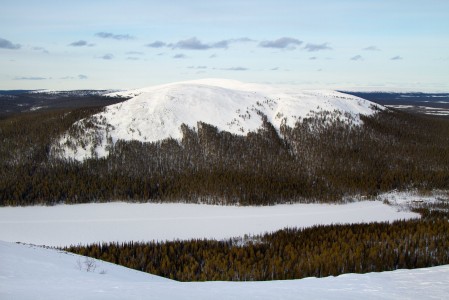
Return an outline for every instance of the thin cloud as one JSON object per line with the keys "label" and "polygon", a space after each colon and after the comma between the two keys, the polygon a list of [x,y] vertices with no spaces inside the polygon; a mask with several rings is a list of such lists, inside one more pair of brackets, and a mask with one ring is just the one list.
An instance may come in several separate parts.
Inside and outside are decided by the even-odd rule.
{"label": "thin cloud", "polygon": [[229,68],[223,68],[220,70],[233,71],[246,71],[250,69],[243,67],[231,67]]}
{"label": "thin cloud", "polygon": [[145,46],[153,48],[159,48],[167,46],[168,45],[164,42],[160,41],[156,41],[151,43],[145,45]]}
{"label": "thin cloud", "polygon": [[359,61],[363,60],[363,57],[361,55],[358,55],[351,57],[350,60],[355,61]]}
{"label": "thin cloud", "polygon": [[242,43],[249,42],[254,42],[256,41],[247,37],[241,37],[243,38],[231,39],[229,41],[234,43],[235,42],[244,42]]}
{"label": "thin cloud", "polygon": [[275,67],[270,69],[271,71],[275,71],[279,70],[279,67]]}
{"label": "thin cloud", "polygon": [[77,79],[82,80],[88,79],[89,78],[85,75],[81,74],[80,73],[77,77],[71,76],[60,77],[59,79],[66,80],[73,80]]}
{"label": "thin cloud", "polygon": [[223,40],[211,43],[207,43],[203,42],[196,37],[192,37],[190,38],[173,43],[167,43],[159,40],[145,45],[145,46],[153,48],[159,48],[166,47],[174,49],[193,50],[198,50],[219,49],[228,49],[232,43],[239,43],[252,42],[255,41],[247,37]]}
{"label": "thin cloud", "polygon": [[144,55],[144,54],[143,52],[135,51],[128,51],[130,52],[126,52],[125,54],[130,55]]}
{"label": "thin cloud", "polygon": [[274,40],[269,40],[263,41],[259,43],[259,47],[267,48],[288,49],[295,49],[295,46],[299,46],[304,43],[303,42],[297,39],[288,37],[284,37]]}
{"label": "thin cloud", "polygon": [[188,39],[179,41],[174,44],[169,44],[168,46],[174,49],[195,50],[205,50],[215,48],[227,48],[228,46],[228,41],[225,40],[221,41],[211,44],[207,44],[202,42],[198,39],[195,37],[193,37]]}
{"label": "thin cloud", "polygon": [[21,45],[19,44],[15,44],[8,40],[1,38],[0,39],[0,49],[5,49],[16,50],[21,48]]}
{"label": "thin cloud", "polygon": [[310,52],[322,51],[323,50],[332,50],[332,49],[329,45],[328,47],[328,43],[316,44],[309,43],[303,48],[306,50]]}
{"label": "thin cloud", "polygon": [[175,55],[171,58],[178,59],[182,59],[187,58],[187,56],[183,54],[177,54]]}
{"label": "thin cloud", "polygon": [[186,68],[191,69],[207,69],[207,66],[189,66]]}
{"label": "thin cloud", "polygon": [[380,51],[380,49],[375,46],[369,46],[364,48],[361,50],[368,51]]}
{"label": "thin cloud", "polygon": [[208,57],[210,58],[215,58],[218,56],[215,54],[213,54]]}
{"label": "thin cloud", "polygon": [[76,41],[69,44],[69,46],[78,47],[87,46],[88,42],[87,44],[87,41],[81,40],[77,41]]}
{"label": "thin cloud", "polygon": [[76,47],[82,47],[87,46],[91,47],[95,45],[91,43],[86,42],[88,41],[82,40],[78,40],[80,41],[76,41],[69,44],[69,46]]}
{"label": "thin cloud", "polygon": [[220,40],[222,41],[210,43],[205,43],[201,41],[195,37],[193,37],[188,39],[182,40],[172,44],[167,44],[167,46],[174,49],[197,50],[220,49],[225,49],[229,48],[230,44],[236,43],[249,42],[254,41],[246,37],[233,39]]}
{"label": "thin cloud", "polygon": [[404,59],[400,56],[395,56],[391,58],[389,59],[391,60],[400,60]]}
{"label": "thin cloud", "polygon": [[228,45],[232,42],[229,40],[224,40],[217,42],[210,45],[209,48],[219,48],[226,49],[230,46]]}
{"label": "thin cloud", "polygon": [[203,50],[210,49],[210,46],[206,44],[203,43],[195,37],[193,37],[188,39],[179,41],[177,43],[173,44],[171,44],[172,48],[177,49],[197,50]]}
{"label": "thin cloud", "polygon": [[106,54],[104,55],[99,57],[100,59],[109,60],[113,59],[115,57],[111,54]]}
{"label": "thin cloud", "polygon": [[136,61],[141,59],[138,57],[128,57],[126,58],[127,60]]}
{"label": "thin cloud", "polygon": [[44,77],[30,76],[23,76],[21,77],[15,77],[14,80],[31,80],[35,81],[40,80],[44,80],[49,79]]}
{"label": "thin cloud", "polygon": [[253,42],[255,41],[247,37],[243,37],[243,38],[230,39],[224,40],[210,44],[209,45],[210,48],[218,48],[227,49],[230,45],[231,44],[236,43],[240,43]]}
{"label": "thin cloud", "polygon": [[44,53],[49,54],[49,51],[42,47],[33,47],[32,50],[36,51],[40,51]]}
{"label": "thin cloud", "polygon": [[94,35],[101,38],[109,39],[122,40],[130,40],[135,38],[135,37],[128,34],[116,34],[108,32],[99,32]]}
{"label": "thin cloud", "polygon": [[317,57],[313,56],[314,57],[309,57],[309,60],[317,60]]}

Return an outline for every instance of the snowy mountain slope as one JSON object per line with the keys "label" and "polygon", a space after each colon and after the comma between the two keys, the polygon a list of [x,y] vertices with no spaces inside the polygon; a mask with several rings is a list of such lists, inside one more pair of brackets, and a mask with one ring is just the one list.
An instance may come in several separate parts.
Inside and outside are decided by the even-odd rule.
{"label": "snowy mountain slope", "polygon": [[300,280],[271,281],[263,282],[191,282],[181,283],[96,260],[92,260],[97,267],[93,272],[87,272],[85,268],[78,268],[79,262],[83,265],[87,258],[55,250],[26,245],[0,242],[0,299],[43,299],[47,300],[56,299],[220,299],[387,299],[446,299],[449,292],[449,265],[443,266],[410,270],[400,270],[389,272],[361,274],[347,274],[336,277],[318,278],[308,278]]}
{"label": "snowy mountain slope", "polygon": [[313,115],[313,111],[339,112],[342,119],[351,120],[355,123],[360,123],[359,114],[370,115],[382,107],[364,99],[334,91],[324,91],[300,90],[296,88],[266,85],[248,84],[232,80],[216,79],[205,79],[192,81],[180,82],[131,91],[109,94],[110,96],[132,97],[131,99],[121,103],[109,106],[104,111],[87,120],[82,120],[74,124],[70,134],[63,136],[59,142],[58,151],[60,156],[80,160],[94,156],[103,157],[108,155],[107,146],[113,144],[119,139],[152,142],[168,138],[181,139],[182,135],[180,128],[183,124],[195,129],[199,121],[216,126],[219,130],[241,135],[256,131],[262,124],[262,114],[278,131],[282,123],[293,127],[298,119]]}

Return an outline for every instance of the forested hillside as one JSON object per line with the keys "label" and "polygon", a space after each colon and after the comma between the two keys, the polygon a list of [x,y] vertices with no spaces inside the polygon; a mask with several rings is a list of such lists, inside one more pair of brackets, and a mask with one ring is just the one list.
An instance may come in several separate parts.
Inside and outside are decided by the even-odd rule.
{"label": "forested hillside", "polygon": [[258,132],[242,136],[221,132],[209,124],[199,123],[196,130],[183,126],[183,139],[179,141],[171,139],[150,143],[117,141],[108,158],[86,160],[82,163],[58,159],[51,155],[51,144],[76,121],[98,112],[100,108],[63,111],[24,113],[0,120],[0,205],[56,204],[61,202],[74,203],[121,200],[134,201],[175,201],[251,205],[265,205],[288,202],[340,202],[347,195],[371,195],[393,189],[417,188],[426,190],[449,188],[449,120],[407,114],[396,111],[380,111],[371,117],[362,117],[363,125],[356,125],[341,121],[339,114],[326,112],[316,113],[314,117],[301,119],[294,128],[282,126],[279,134],[266,120]]}

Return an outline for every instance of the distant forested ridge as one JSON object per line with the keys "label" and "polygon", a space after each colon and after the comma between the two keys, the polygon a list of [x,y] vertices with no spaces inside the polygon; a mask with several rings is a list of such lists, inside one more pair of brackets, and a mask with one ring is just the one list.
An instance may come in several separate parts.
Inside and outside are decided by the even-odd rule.
{"label": "distant forested ridge", "polygon": [[320,112],[309,118],[301,119],[294,127],[282,126],[278,133],[266,118],[260,131],[241,136],[218,131],[214,126],[199,122],[196,130],[181,126],[184,136],[181,141],[170,139],[151,143],[118,141],[111,150],[108,158],[86,160],[82,163],[60,159],[52,154],[52,146],[75,121],[88,117],[103,108],[91,108],[23,113],[0,118],[0,205],[20,205],[99,202],[104,202],[117,200],[167,202],[178,201],[200,203],[254,205],[269,205],[277,203],[302,202],[340,202],[348,195],[372,195],[394,189],[418,188],[422,190],[449,189],[449,120],[409,114],[393,110],[381,111],[370,117],[362,117],[363,125],[359,126],[344,121],[336,112]]}
{"label": "distant forested ridge", "polygon": [[0,119],[10,115],[22,112],[41,111],[46,111],[60,109],[71,109],[91,107],[96,107],[109,105],[124,101],[127,98],[109,97],[104,95],[112,91],[106,90],[84,90],[62,91],[28,90],[0,90]]}
{"label": "distant forested ridge", "polygon": [[403,93],[389,92],[367,92],[345,91],[341,92],[352,95],[366,99],[382,105],[401,105],[420,106],[424,106],[438,108],[449,108],[449,93],[432,93],[410,92]]}

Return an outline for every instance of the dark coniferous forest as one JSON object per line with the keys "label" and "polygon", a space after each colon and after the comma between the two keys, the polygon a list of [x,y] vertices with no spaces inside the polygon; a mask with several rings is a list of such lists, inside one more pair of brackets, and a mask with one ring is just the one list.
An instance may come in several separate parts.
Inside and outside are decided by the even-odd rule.
{"label": "dark coniferous forest", "polygon": [[413,188],[422,190],[449,189],[449,120],[410,114],[392,110],[381,111],[374,116],[362,118],[364,125],[356,126],[342,121],[333,113],[317,113],[315,117],[302,119],[294,128],[282,127],[279,134],[268,121],[257,133],[251,133],[244,137],[218,131],[211,125],[200,123],[195,131],[185,126],[181,127],[184,134],[182,141],[169,139],[154,143],[117,141],[108,158],[86,160],[82,163],[59,159],[52,155],[52,146],[58,139],[75,121],[98,112],[102,108],[86,108],[66,110],[23,113],[6,117],[0,120],[0,205],[20,205],[99,202],[119,200],[146,202],[182,202],[251,205],[267,205],[290,202],[342,202],[346,196],[361,195],[373,195],[395,189],[403,190]]}

